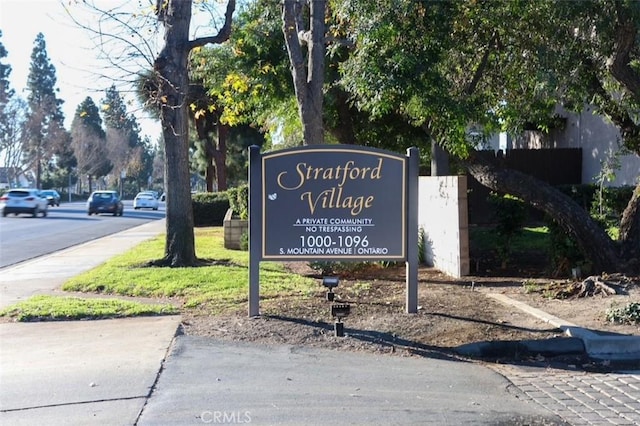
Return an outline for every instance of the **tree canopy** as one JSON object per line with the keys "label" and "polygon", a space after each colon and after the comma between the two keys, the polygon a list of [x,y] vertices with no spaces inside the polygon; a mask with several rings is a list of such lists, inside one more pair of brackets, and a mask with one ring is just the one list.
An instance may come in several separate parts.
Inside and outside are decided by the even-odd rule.
{"label": "tree canopy", "polygon": [[[399,151],[406,142],[424,149],[436,144],[458,159],[476,179],[491,189],[516,195],[555,218],[566,232],[573,236],[598,269],[609,270],[626,266],[634,257],[622,247],[637,248],[640,241],[636,197],[632,200],[623,218],[622,228],[630,240],[613,242],[582,208],[542,181],[482,161],[475,153],[480,147],[476,133],[488,135],[504,130],[516,134],[529,125],[544,133],[553,124],[558,105],[577,112],[590,103],[619,127],[625,147],[637,153],[635,114],[638,97],[634,92],[637,66],[638,2],[598,0],[583,2],[563,2],[558,0],[486,2],[430,1],[400,0],[388,3],[363,0],[312,2],[325,5],[327,51],[323,85],[324,132],[342,143],[372,144]],[[244,107],[232,110],[253,119],[271,114],[280,131],[287,115],[273,105],[291,106],[291,97],[295,94],[301,107],[300,87],[311,84],[309,79],[294,89],[283,77],[288,66],[293,87],[305,71],[299,56],[287,55],[283,65],[284,49],[310,40],[303,20],[312,15],[295,15],[305,4],[294,0],[281,3],[254,1],[241,12],[228,50],[213,49],[198,56],[205,84],[214,93],[225,94],[225,84],[233,80],[234,96],[220,96]],[[278,9],[286,40],[278,42],[264,36],[274,33]],[[224,59],[233,65],[216,68]],[[304,58],[311,59],[311,50],[307,50]]]}
{"label": "tree canopy", "polygon": [[432,141],[466,161],[468,169],[475,178],[492,189],[516,195],[552,216],[566,232],[573,236],[598,270],[628,269],[637,257],[640,238],[637,190],[623,216],[621,228],[629,230],[617,246],[586,212],[557,190],[529,176],[482,162],[474,154],[477,142],[468,134],[470,126],[476,124],[487,133],[502,130],[518,131],[524,122],[534,121],[542,131],[558,104],[578,111],[590,102],[597,106],[599,112],[611,118],[621,131],[624,145],[637,153],[636,135],[639,129],[633,120],[639,97],[633,90],[640,81],[635,70],[639,49],[637,43],[640,25],[637,2],[597,0],[586,2],[566,2],[551,0],[532,2],[419,2],[401,0],[390,6],[372,4],[365,0],[350,0],[342,3],[340,8],[355,47],[342,66],[342,82],[360,106],[375,115],[392,110],[421,126]]}
{"label": "tree canopy", "polygon": [[[10,65],[0,62],[0,141],[4,141],[7,133],[6,124],[8,120],[7,115],[7,111],[8,105],[15,92],[10,86],[9,77],[12,69]],[[7,57],[8,53],[1,41],[2,32],[0,29],[0,61],[3,61]]]}
{"label": "tree canopy", "polygon": [[43,33],[39,33],[36,37],[31,56],[31,62],[27,82],[28,95],[27,100],[29,110],[27,114],[27,129],[25,133],[27,145],[27,152],[29,163],[34,165],[36,172],[36,187],[40,188],[43,171],[43,167],[48,167],[56,154],[61,158],[69,155],[64,143],[67,137],[64,127],[64,116],[61,109],[63,101],[57,98],[56,77],[55,68],[51,63],[46,50],[46,44]]}
{"label": "tree canopy", "polygon": [[[84,176],[101,177],[107,175],[112,169],[112,165],[109,159],[106,144],[106,138],[98,108],[90,97],[86,97],[84,101],[77,107],[71,126],[72,145],[77,161],[77,171],[79,175]],[[92,187],[87,189],[91,191]]]}

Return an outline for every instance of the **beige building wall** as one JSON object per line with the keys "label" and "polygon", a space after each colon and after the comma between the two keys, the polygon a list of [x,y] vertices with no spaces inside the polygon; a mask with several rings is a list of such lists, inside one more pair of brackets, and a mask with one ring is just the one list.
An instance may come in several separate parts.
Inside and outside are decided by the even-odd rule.
{"label": "beige building wall", "polygon": [[548,135],[540,132],[524,132],[513,141],[513,149],[567,148],[582,148],[582,184],[595,184],[602,169],[602,164],[616,157],[619,162],[619,166],[615,171],[615,180],[605,182],[606,186],[636,185],[640,175],[640,157],[634,154],[621,155],[620,145],[621,137],[618,128],[603,117],[595,113],[592,107],[587,105],[582,112],[576,114],[565,110],[560,107],[556,108],[558,115],[567,119],[564,127],[552,130]]}
{"label": "beige building wall", "polygon": [[428,264],[446,274],[457,278],[469,274],[469,234],[467,204],[467,185],[466,176],[420,176],[419,181],[419,193],[418,226],[424,232],[425,240],[425,255]]}
{"label": "beige building wall", "polygon": [[613,156],[618,155],[619,168],[615,170],[615,180],[604,183],[608,186],[636,185],[640,174],[640,157],[634,154],[624,155],[619,155],[620,133],[616,127],[601,116],[594,113],[591,107],[587,106],[580,114],[566,113],[562,115],[567,115],[567,124],[563,130],[565,145],[560,147],[581,147],[583,151],[583,174],[582,179],[583,183],[597,183],[597,177],[601,170],[601,163],[606,161]]}

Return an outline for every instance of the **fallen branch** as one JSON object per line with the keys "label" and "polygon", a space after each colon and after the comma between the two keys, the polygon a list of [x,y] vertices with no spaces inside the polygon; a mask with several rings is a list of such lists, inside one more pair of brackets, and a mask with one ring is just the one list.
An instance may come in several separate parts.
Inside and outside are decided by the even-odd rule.
{"label": "fallen branch", "polygon": [[[599,276],[589,276],[576,286],[577,294],[574,295],[577,297],[586,297],[598,295],[605,297],[617,294],[622,294],[616,289],[620,286],[604,280]],[[615,285],[616,288],[612,287]]]}
{"label": "fallen branch", "polygon": [[581,282],[574,282],[570,281],[564,282],[557,282],[550,284],[544,288],[544,292],[548,297],[556,299],[566,299],[576,297],[592,297],[598,295],[606,297],[618,294],[626,294],[629,286],[638,285],[638,281],[621,274],[606,274],[601,276],[590,276],[586,278]]}

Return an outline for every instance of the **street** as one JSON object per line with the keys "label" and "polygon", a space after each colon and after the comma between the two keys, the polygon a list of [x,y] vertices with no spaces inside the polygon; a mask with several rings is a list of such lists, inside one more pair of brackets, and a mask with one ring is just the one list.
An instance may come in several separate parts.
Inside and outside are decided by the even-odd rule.
{"label": "street", "polygon": [[148,210],[134,210],[130,200],[124,200],[124,213],[122,217],[115,217],[111,215],[96,215],[88,216],[86,212],[86,204],[82,202],[63,203],[58,207],[49,207],[47,217],[33,217],[26,215],[0,217],[0,268],[15,264],[47,254],[144,224],[150,221],[163,219],[165,215],[164,202],[158,211]]}

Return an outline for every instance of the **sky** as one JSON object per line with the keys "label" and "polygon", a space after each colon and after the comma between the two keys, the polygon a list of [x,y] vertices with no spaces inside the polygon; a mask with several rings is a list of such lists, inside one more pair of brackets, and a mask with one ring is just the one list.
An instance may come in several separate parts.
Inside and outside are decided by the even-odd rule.
{"label": "sky", "polygon": [[[58,98],[64,100],[65,127],[69,130],[77,106],[89,95],[98,106],[111,82],[97,76],[110,73],[104,62],[100,60],[86,30],[77,27],[69,18],[59,0],[0,0],[0,28],[2,32],[0,40],[9,54],[2,62],[11,65],[10,84],[17,94],[26,98],[25,90],[30,64],[30,58],[36,36],[39,32],[43,33],[49,59],[56,70]],[[134,102],[129,111],[136,116],[141,129],[142,137],[147,135],[152,143],[156,142],[160,134],[160,125],[157,121],[149,119],[147,114],[139,110],[132,95],[128,93],[129,88],[121,87],[116,86],[126,100]],[[119,4],[123,2],[113,0],[107,1],[101,3]],[[63,0],[72,6],[75,0]]]}

